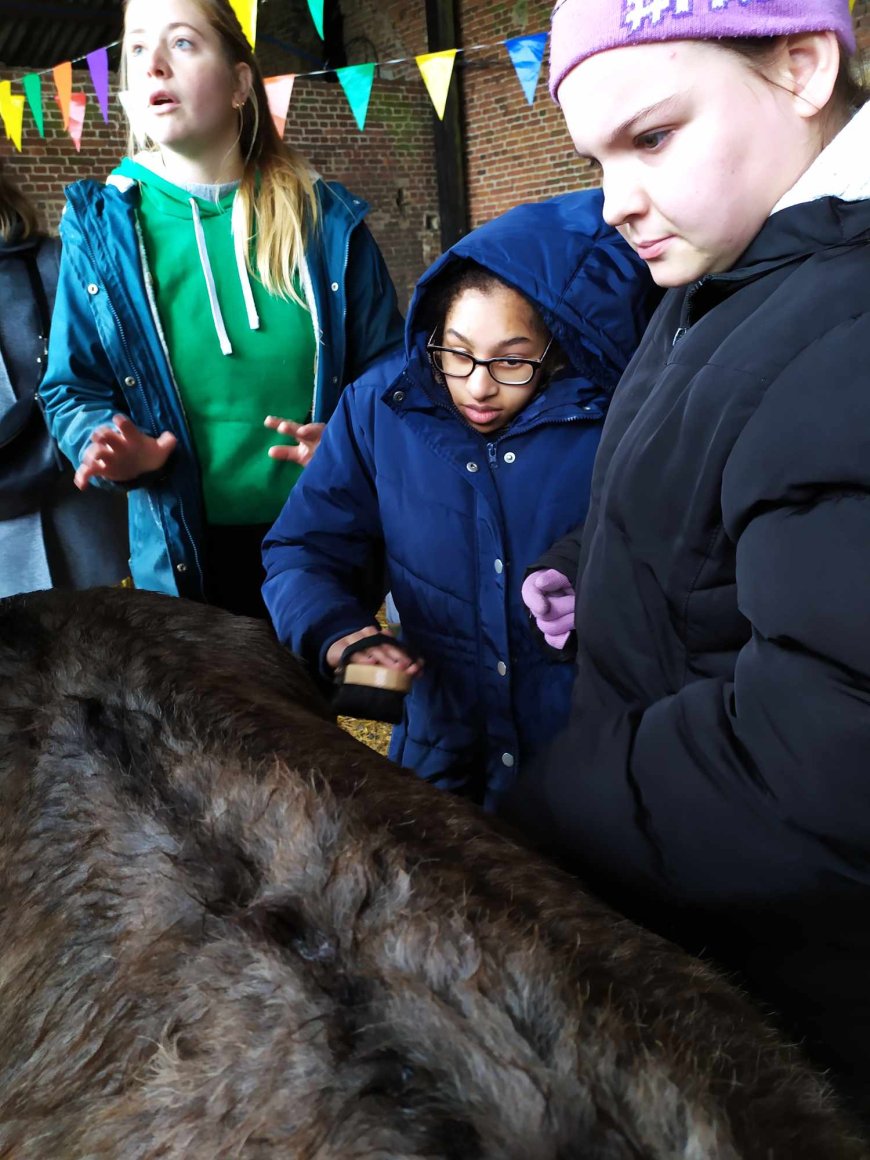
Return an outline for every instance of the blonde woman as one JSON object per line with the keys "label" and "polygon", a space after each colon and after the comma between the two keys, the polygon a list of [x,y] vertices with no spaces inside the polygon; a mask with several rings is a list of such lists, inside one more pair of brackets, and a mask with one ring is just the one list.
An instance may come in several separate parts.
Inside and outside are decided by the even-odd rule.
{"label": "blonde woman", "polygon": [[[121,486],[129,489],[131,569],[136,586],[207,601],[248,615],[262,615],[260,544],[336,403],[343,384],[401,341],[401,321],[391,280],[363,220],[367,207],[360,199],[312,174],[304,159],[281,143],[269,113],[262,76],[238,21],[226,0],[129,0],[125,13],[123,69],[131,136],[143,148],[124,160],[105,185],[87,180],[69,187],[62,229],[65,251],[43,395],[52,431],[76,468],[78,486]],[[291,420],[281,428],[298,434],[298,447],[270,448],[277,414]]]}

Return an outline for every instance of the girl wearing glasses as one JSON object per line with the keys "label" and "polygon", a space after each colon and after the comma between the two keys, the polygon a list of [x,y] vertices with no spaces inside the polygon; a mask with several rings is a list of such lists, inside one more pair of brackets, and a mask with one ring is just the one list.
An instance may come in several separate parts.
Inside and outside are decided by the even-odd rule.
{"label": "girl wearing glasses", "polygon": [[264,543],[265,599],[280,639],[303,657],[320,677],[330,680],[346,647],[381,632],[374,617],[389,587],[400,615],[404,647],[377,639],[353,661],[408,670],[415,679],[392,739],[390,757],[435,783],[494,809],[528,754],[540,748],[567,719],[572,667],[553,663],[529,631],[519,591],[527,565],[585,515],[592,465],[610,393],[639,341],[648,317],[651,282],[631,249],[601,220],[601,192],[587,191],[515,209],[467,236],[438,260],[417,286],[406,329],[406,351],[385,359],[346,390],[317,451]]}

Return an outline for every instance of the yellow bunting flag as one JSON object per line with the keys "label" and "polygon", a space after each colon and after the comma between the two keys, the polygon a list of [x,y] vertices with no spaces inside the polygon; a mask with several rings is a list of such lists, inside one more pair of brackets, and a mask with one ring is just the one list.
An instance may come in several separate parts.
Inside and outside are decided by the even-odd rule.
{"label": "yellow bunting flag", "polygon": [[7,135],[13,142],[18,152],[21,152],[23,112],[25,98],[23,94],[11,94],[11,81],[0,82],[0,113]]}
{"label": "yellow bunting flag", "polygon": [[81,139],[87,98],[85,92],[78,92],[70,94],[69,120],[68,127],[69,134],[78,152],[81,147]]}
{"label": "yellow bunting flag", "polygon": [[257,0],[230,0],[231,5],[239,20],[243,31],[251,46],[255,47],[256,37],[257,11]]}
{"label": "yellow bunting flag", "polygon": [[68,61],[54,67],[52,71],[57,92],[56,97],[61,110],[64,130],[69,128],[71,87],[72,89],[72,63]]}
{"label": "yellow bunting flag", "polygon": [[457,50],[451,49],[417,56],[415,59],[439,119],[443,119],[449,87],[451,82]]}
{"label": "yellow bunting flag", "polygon": [[264,78],[266,93],[270,112],[279,135],[283,141],[286,124],[286,119],[296,74],[288,74]]}

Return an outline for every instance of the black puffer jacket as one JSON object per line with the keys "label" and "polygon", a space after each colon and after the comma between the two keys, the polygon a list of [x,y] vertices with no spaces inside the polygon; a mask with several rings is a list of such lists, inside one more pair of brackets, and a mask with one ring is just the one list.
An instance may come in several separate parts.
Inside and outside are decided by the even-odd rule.
{"label": "black puffer jacket", "polygon": [[550,850],[637,917],[740,970],[756,994],[772,1002],[822,1060],[838,1069],[866,1111],[870,1104],[870,475],[870,203],[827,198],[773,214],[736,269],[667,295],[617,391],[603,432],[584,537],[577,608],[578,669],[570,729],[556,744],[546,766],[521,780],[519,822]]}

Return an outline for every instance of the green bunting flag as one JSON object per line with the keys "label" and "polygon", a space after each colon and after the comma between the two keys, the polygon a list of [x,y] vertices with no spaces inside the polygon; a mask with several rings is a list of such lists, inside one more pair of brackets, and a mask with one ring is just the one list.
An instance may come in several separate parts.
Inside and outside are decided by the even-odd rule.
{"label": "green bunting flag", "polygon": [[341,84],[357,124],[360,131],[364,130],[366,118],[376,67],[373,62],[336,69],[336,74]]}
{"label": "green bunting flag", "polygon": [[36,72],[23,76],[23,87],[38,130],[41,137],[45,137],[44,128],[41,76]]}
{"label": "green bunting flag", "polygon": [[310,13],[318,33],[322,40],[324,36],[323,27],[324,0],[308,0],[308,5]]}

